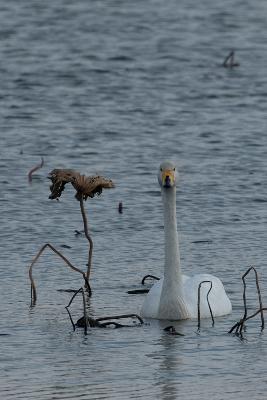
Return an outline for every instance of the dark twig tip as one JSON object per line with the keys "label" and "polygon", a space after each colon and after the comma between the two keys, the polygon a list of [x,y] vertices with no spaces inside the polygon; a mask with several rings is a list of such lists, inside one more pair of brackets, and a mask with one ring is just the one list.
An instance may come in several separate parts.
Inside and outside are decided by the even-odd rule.
{"label": "dark twig tip", "polygon": [[44,163],[44,160],[42,156],[41,159],[41,163],[40,163],[31,169],[28,173],[28,180],[30,184],[32,181],[32,176],[34,172],[43,167]]}
{"label": "dark twig tip", "polygon": [[142,280],[141,283],[143,285],[144,285],[146,280],[149,278],[156,280],[160,280],[161,279],[153,275],[149,274],[148,274],[149,275],[145,275]]}

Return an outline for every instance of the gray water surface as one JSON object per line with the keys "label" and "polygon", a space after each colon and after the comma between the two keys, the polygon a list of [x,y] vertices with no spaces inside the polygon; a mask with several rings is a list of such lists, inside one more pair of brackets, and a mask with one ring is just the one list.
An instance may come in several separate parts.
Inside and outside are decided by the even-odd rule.
{"label": "gray water surface", "polygon": [[[0,4],[0,143],[1,210],[0,365],[0,395],[1,399],[180,399],[266,399],[266,332],[260,333],[260,319],[248,321],[245,341],[226,333],[243,314],[241,276],[250,265],[256,265],[260,278],[263,300],[266,305],[267,215],[267,146],[266,129],[267,87],[267,4],[265,0],[247,1],[134,1],[60,0],[52,2],[10,0]],[[170,321],[148,321],[141,327],[117,329],[90,329],[86,337],[81,329],[74,332],[65,309],[72,295],[57,289],[79,288],[83,282],[78,274],[68,271],[60,259],[47,250],[33,270],[39,291],[36,308],[30,308],[30,288],[27,268],[41,246],[49,241],[74,263],[85,271],[88,251],[86,239],[73,233],[82,229],[81,215],[71,187],[65,189],[60,202],[48,200],[49,182],[45,177],[54,168],[74,168],[87,175],[99,173],[115,181],[116,187],[87,202],[86,207],[95,247],[91,282],[94,294],[88,307],[94,317],[139,312],[145,295],[127,295],[128,290],[141,288],[141,279],[147,273],[163,276],[163,227],[162,208],[157,178],[158,165],[166,158],[177,162],[180,175],[177,197],[177,212],[183,272],[189,275],[207,271],[221,278],[234,306],[232,315],[217,319],[213,328],[210,320],[203,321],[199,335],[196,321],[170,322],[185,336],[172,336],[163,331]],[[232,48],[241,67],[229,70],[220,66]],[[45,166],[35,173],[31,186],[27,180],[27,172],[42,158]],[[251,278],[249,300],[250,312],[257,309],[255,286]],[[82,314],[81,298],[71,306],[77,320]],[[119,215],[117,208],[121,200],[125,211]]]}

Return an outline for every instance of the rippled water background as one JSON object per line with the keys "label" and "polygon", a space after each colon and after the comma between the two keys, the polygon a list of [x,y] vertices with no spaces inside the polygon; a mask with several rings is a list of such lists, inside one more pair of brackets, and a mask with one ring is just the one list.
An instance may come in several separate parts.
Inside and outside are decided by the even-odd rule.
{"label": "rippled water background", "polygon": [[[267,34],[266,27],[267,5],[266,0],[244,1],[127,1],[74,1],[60,0],[52,2],[10,0],[0,5],[0,116],[1,225],[0,350],[0,399],[179,399],[265,399],[267,387],[266,374],[266,333],[260,334],[258,320],[248,322],[245,342],[226,333],[242,314],[242,293],[241,276],[249,265],[255,265],[259,272],[263,298],[266,305],[267,217],[267,142],[266,133],[267,81]],[[109,329],[91,329],[86,337],[80,329],[73,333],[65,308],[71,295],[56,290],[81,287],[80,277],[68,270],[54,254],[45,253],[34,270],[39,296],[36,308],[30,309],[30,287],[27,274],[29,264],[40,247],[48,241],[57,247],[77,266],[85,268],[88,250],[85,238],[74,234],[75,229],[83,229],[79,208],[71,188],[66,189],[60,203],[48,200],[49,184],[45,176],[55,167],[74,168],[88,175],[98,173],[114,180],[117,187],[86,203],[95,246],[92,277],[93,296],[90,303],[90,312],[95,316],[139,312],[144,296],[128,296],[127,290],[139,288],[141,279],[147,273],[162,275],[163,259],[163,229],[161,201],[156,176],[159,163],[165,159],[173,159],[179,167],[180,181],[177,193],[177,209],[183,269],[188,274],[208,271],[222,278],[233,304],[233,315],[217,319],[214,329],[208,320],[204,322],[199,336],[195,321],[176,322],[175,326],[185,337],[169,336],[163,330],[170,322],[150,322],[139,328]],[[231,70],[221,67],[222,61],[233,48],[241,67]],[[28,184],[27,173],[43,156],[45,161],[44,167],[36,173],[32,185]],[[250,299],[251,311],[257,308],[254,287],[251,282]],[[81,316],[81,302],[77,300],[72,308],[77,318]],[[123,215],[117,212],[120,200],[124,206]]]}

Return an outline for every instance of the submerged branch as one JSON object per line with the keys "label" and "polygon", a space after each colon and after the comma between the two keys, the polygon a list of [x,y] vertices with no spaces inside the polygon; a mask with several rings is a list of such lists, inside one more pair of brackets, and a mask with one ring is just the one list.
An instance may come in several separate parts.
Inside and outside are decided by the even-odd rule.
{"label": "submerged branch", "polygon": [[[142,319],[139,315],[135,314],[125,314],[121,315],[106,317],[102,317],[95,319],[91,317],[87,317],[87,323],[90,327],[105,328],[108,326],[112,325],[116,328],[127,327],[134,327],[138,325],[121,324],[117,322],[113,321],[115,320],[122,319],[138,319],[139,323],[138,327],[139,326],[143,324],[143,320]],[[76,326],[80,327],[84,327],[86,323],[85,321],[85,317],[83,317],[79,319],[75,325]]]}

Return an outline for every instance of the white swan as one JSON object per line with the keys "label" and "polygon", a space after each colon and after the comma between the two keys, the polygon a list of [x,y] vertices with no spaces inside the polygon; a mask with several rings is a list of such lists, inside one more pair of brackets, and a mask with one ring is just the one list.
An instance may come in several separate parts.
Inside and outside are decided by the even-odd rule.
{"label": "white swan", "polygon": [[[203,281],[212,281],[212,288],[209,295],[209,301],[214,316],[221,316],[231,313],[232,307],[229,299],[219,278],[208,274],[200,274],[190,277],[183,275],[181,271],[176,216],[176,173],[174,164],[166,161],[161,164],[158,178],[161,189],[164,212],[165,255],[164,277],[153,285],[146,297],[141,310],[141,316],[149,318],[177,320],[192,318],[196,318],[198,314],[198,291],[199,283]],[[207,301],[207,293],[210,287],[210,283],[203,283],[201,286],[200,309],[201,313],[201,318],[210,317],[210,313]]]}

